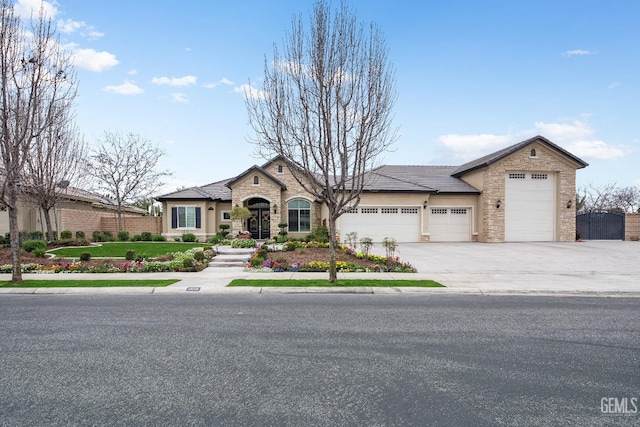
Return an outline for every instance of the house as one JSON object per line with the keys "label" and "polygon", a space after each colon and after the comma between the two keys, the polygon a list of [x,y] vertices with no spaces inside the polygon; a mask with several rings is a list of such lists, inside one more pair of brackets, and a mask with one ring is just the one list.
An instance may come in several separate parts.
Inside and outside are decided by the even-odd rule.
{"label": "house", "polygon": [[[341,236],[357,231],[359,238],[369,237],[378,242],[389,236],[399,242],[444,242],[573,241],[575,237],[575,218],[576,170],[586,167],[587,163],[542,136],[536,136],[460,166],[406,166],[384,165],[372,170],[358,206],[338,218],[337,229]],[[232,232],[247,228],[257,240],[275,237],[279,231],[278,223],[288,223],[288,237],[302,237],[320,225],[326,225],[327,209],[296,182],[283,159],[275,158],[260,166],[254,166],[233,178],[158,196],[163,205],[163,235],[175,238],[187,232],[195,233],[201,241],[219,232],[219,224],[232,224],[229,213],[233,206],[247,206],[253,215],[245,224],[233,223]]]}
{"label": "house", "polygon": [[[73,187],[66,187],[59,190],[58,194],[59,200],[55,208],[50,211],[53,229],[58,231],[69,230],[73,232],[82,230],[89,239],[93,231],[111,231],[115,236],[117,207],[115,201],[85,190]],[[46,232],[46,225],[42,211],[28,196],[28,186],[18,202],[18,226],[20,231],[35,231]],[[159,232],[161,227],[158,218],[150,217],[141,217],[148,212],[133,206],[124,206],[123,211],[126,230],[139,233],[138,228],[142,228],[144,231]],[[0,234],[3,235],[9,232],[9,219],[6,207],[0,207]],[[131,224],[126,223],[129,219]]]}

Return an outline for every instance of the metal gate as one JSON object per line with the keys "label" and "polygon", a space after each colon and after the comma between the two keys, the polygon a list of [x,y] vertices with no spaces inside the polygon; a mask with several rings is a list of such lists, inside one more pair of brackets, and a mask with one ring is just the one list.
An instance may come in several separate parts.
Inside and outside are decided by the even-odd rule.
{"label": "metal gate", "polygon": [[625,214],[612,212],[588,212],[576,215],[576,228],[580,238],[584,240],[624,240],[625,234]]}

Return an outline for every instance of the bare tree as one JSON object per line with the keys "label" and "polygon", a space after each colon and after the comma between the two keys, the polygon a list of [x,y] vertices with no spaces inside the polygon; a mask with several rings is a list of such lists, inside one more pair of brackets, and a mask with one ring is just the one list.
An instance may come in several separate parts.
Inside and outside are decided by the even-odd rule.
{"label": "bare tree", "polygon": [[148,197],[163,185],[162,179],[173,174],[167,170],[163,171],[156,170],[159,160],[165,154],[158,147],[139,134],[131,133],[124,135],[118,132],[110,131],[105,131],[102,141],[92,150],[88,163],[87,174],[95,179],[95,190],[115,200],[117,205],[118,231],[122,231],[122,211],[125,204],[132,204],[140,199]]}
{"label": "bare tree", "polygon": [[37,137],[30,151],[27,161],[26,175],[24,179],[26,183],[25,196],[39,207],[45,219],[47,240],[54,240],[51,218],[51,212],[64,197],[65,188],[78,181],[85,160],[86,144],[71,121],[71,117],[67,117],[67,121],[61,121],[46,129],[44,133]]}
{"label": "bare tree", "polygon": [[638,212],[640,208],[640,189],[636,186],[618,187],[615,182],[600,186],[590,184],[579,189],[577,195],[577,200],[583,201],[580,211],[610,211],[612,210],[626,212]]}
{"label": "bare tree", "polygon": [[75,98],[76,92],[75,76],[70,55],[62,49],[56,36],[56,30],[50,19],[46,16],[42,7],[38,16],[30,20],[31,25],[28,31],[14,12],[12,0],[1,0],[0,32],[0,154],[2,158],[3,180],[0,186],[0,200],[8,208],[12,259],[12,282],[17,283],[22,282],[19,246],[18,213],[18,202],[22,189],[21,178],[33,141],[65,117],[59,113],[70,108]]}
{"label": "bare tree", "polygon": [[265,78],[262,92],[246,91],[245,96],[250,122],[257,135],[253,139],[258,154],[267,159],[279,154],[286,159],[293,175],[303,188],[327,205],[330,240],[330,282],[336,282],[336,221],[342,214],[358,205],[367,174],[376,164],[377,157],[389,148],[396,138],[396,131],[391,129],[391,113],[396,97],[394,72],[388,61],[388,51],[382,33],[375,24],[364,25],[357,22],[355,12],[344,3],[332,15],[329,4],[322,0],[314,4],[308,31],[304,26],[301,17],[294,18],[291,31],[285,34],[282,54],[275,46],[273,62],[265,61]]}

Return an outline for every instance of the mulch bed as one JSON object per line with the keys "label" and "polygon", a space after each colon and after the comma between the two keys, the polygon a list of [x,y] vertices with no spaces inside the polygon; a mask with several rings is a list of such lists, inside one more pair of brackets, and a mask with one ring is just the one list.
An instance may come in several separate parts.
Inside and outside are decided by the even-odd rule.
{"label": "mulch bed", "polygon": [[[33,256],[31,253],[21,250],[20,257],[21,264],[26,264],[33,263],[39,265],[45,266],[58,265],[66,263],[70,263],[74,260],[59,257],[51,258],[47,256],[42,258]],[[130,262],[123,259],[108,259],[100,258],[82,262],[83,265],[90,267],[102,265],[107,261],[113,265],[120,265],[126,262]],[[12,264],[11,252],[10,248],[0,248],[0,265]]]}
{"label": "mulch bed", "polygon": [[[329,262],[329,248],[298,248],[294,251],[278,252],[269,252],[267,258],[273,261],[282,262],[286,261],[287,265],[292,265],[297,264],[302,265],[307,264],[312,261],[320,261]],[[378,265],[376,262],[366,259],[360,259],[353,255],[348,254],[340,250],[336,250],[336,258],[338,261],[353,262],[360,266],[372,268]]]}

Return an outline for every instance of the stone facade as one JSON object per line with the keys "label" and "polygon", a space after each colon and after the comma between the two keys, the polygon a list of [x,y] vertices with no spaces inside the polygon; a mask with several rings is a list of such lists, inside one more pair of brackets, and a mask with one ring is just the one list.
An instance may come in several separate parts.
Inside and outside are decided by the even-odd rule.
{"label": "stone facade", "polygon": [[[506,175],[510,172],[533,172],[550,173],[554,175],[556,186],[556,201],[555,236],[554,241],[575,241],[575,209],[565,208],[569,200],[574,201],[576,192],[575,183],[576,168],[580,166],[543,144],[539,143],[533,143],[482,169],[462,178],[483,192],[479,197],[480,222],[478,233],[478,241],[485,242],[505,242],[505,208],[509,202],[505,197]],[[531,149],[536,149],[536,157],[530,157]],[[495,207],[500,199],[500,208]]]}
{"label": "stone facade", "polygon": [[625,241],[636,241],[640,240],[640,213],[627,213],[625,217]]}

